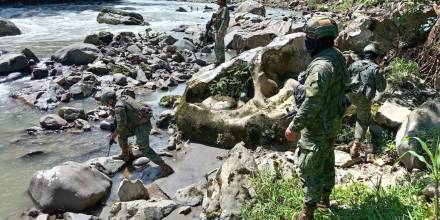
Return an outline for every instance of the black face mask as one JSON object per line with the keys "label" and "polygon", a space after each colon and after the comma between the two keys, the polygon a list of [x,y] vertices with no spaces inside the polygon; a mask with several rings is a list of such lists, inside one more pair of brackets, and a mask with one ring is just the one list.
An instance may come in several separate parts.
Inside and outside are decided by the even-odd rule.
{"label": "black face mask", "polygon": [[305,39],[305,48],[306,52],[308,52],[310,54],[314,54],[318,48],[319,46],[318,39],[316,39],[310,38],[306,36]]}

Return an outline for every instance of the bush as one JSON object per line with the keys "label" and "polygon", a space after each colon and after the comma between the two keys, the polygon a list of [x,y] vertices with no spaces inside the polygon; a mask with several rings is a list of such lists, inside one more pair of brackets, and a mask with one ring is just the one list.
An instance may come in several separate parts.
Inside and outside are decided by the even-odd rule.
{"label": "bush", "polygon": [[415,86],[419,84],[419,68],[418,64],[414,61],[407,60],[402,58],[394,58],[389,65],[390,71],[388,75],[388,82],[395,88],[408,86],[408,84]]}
{"label": "bush", "polygon": [[[339,219],[354,220],[363,219],[367,220],[404,219],[425,219],[432,218],[433,214],[428,204],[421,199],[417,195],[424,186],[419,183],[415,184],[407,183],[385,189],[378,183],[376,187],[372,188],[362,183],[357,182],[353,182],[348,184],[336,186],[332,194],[332,199],[337,200],[337,206],[332,208],[327,212],[316,211],[315,217],[317,220],[324,219]],[[251,183],[255,190],[256,195],[253,199],[248,201],[242,206],[241,213],[242,218],[251,220],[276,219],[291,219],[294,213],[299,213],[302,207],[303,195],[300,179],[297,176],[290,180],[283,179],[280,175],[271,175],[265,171],[258,174],[251,179]]]}

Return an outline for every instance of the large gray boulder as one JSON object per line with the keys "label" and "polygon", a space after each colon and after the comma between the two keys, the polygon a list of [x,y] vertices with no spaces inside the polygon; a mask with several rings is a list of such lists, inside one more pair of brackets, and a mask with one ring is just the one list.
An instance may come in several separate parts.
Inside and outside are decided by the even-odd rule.
{"label": "large gray boulder", "polygon": [[28,60],[25,55],[21,54],[5,54],[0,56],[0,76],[3,76],[13,72],[16,72],[26,70],[28,66]]}
{"label": "large gray boulder", "polygon": [[20,35],[21,33],[20,29],[13,23],[1,17],[0,18],[0,37],[9,36]]}
{"label": "large gray boulder", "polygon": [[[424,141],[430,141],[433,145],[437,143],[438,133],[440,126],[440,100],[432,100],[424,103],[417,109],[410,113],[406,119],[403,122],[398,132],[397,132],[395,140],[399,156],[402,155],[409,150],[415,151],[419,153],[424,153],[420,145],[417,140],[411,139],[406,138],[409,137],[420,137]],[[424,168],[424,164],[415,157],[411,155],[406,155],[401,161],[407,170],[411,170],[415,168],[420,169]]]}
{"label": "large gray boulder", "polygon": [[99,158],[94,158],[86,162],[87,165],[93,166],[101,172],[109,176],[113,175],[121,169],[125,163],[121,160],[115,160],[111,158],[113,157],[97,157]]}
{"label": "large gray boulder", "polygon": [[82,43],[77,43],[63,48],[55,52],[51,59],[54,61],[62,63],[64,65],[86,65],[90,63],[93,63],[101,54],[100,50],[94,45],[90,44]]}
{"label": "large gray boulder", "polygon": [[67,125],[67,121],[55,114],[48,114],[50,115],[43,116],[40,120],[40,124],[42,128],[50,130],[57,130],[62,128],[62,127]]}
{"label": "large gray boulder", "polygon": [[118,193],[119,201],[123,202],[137,200],[142,200],[140,199],[148,200],[149,196],[147,188],[143,185],[142,181],[138,179],[136,180],[131,181],[127,179],[124,179],[120,184],[118,189]]}
{"label": "large gray boulder", "polygon": [[110,212],[109,220],[138,220],[143,219],[154,220],[158,220],[162,219],[168,215],[178,207],[178,206],[174,201],[170,200],[153,201],[139,200],[134,200],[136,201],[122,202],[114,203]]}
{"label": "large gray boulder", "polygon": [[374,121],[380,125],[390,128],[399,128],[403,122],[411,112],[408,108],[401,106],[397,104],[386,101],[379,109],[377,113],[374,116]]}
{"label": "large gray boulder", "polygon": [[114,25],[143,25],[144,23],[144,19],[142,15],[138,13],[112,9],[102,9],[97,18],[98,23],[102,23]]}
{"label": "large gray boulder", "polygon": [[48,170],[38,171],[32,177],[29,189],[29,193],[36,203],[41,207],[44,212],[57,213],[70,212],[75,212],[90,208],[95,206],[107,196],[110,191],[111,183],[111,179],[93,167],[74,162],[68,162]]}
{"label": "large gray boulder", "polygon": [[236,10],[235,14],[236,13],[250,13],[262,16],[264,16],[266,15],[266,11],[264,5],[258,2],[254,1],[246,1],[242,3],[241,3]]}
{"label": "large gray boulder", "polygon": [[196,206],[200,205],[202,202],[204,194],[203,184],[197,183],[195,183],[181,189],[177,190],[175,196],[174,200],[181,205]]}
{"label": "large gray boulder", "polygon": [[69,122],[72,122],[76,120],[77,119],[85,119],[85,112],[83,109],[79,109],[71,107],[63,107],[58,110],[58,115],[64,119]]}

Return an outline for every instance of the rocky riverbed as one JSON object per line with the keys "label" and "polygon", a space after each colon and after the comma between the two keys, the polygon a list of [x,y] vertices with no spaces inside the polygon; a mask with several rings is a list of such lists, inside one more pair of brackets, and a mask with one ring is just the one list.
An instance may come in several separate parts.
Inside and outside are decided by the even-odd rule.
{"label": "rocky riverbed", "polygon": [[[122,3],[44,5],[1,8],[0,14],[7,22],[0,23],[11,29],[0,41],[0,110],[5,113],[0,116],[1,179],[0,215],[12,219],[217,219],[239,219],[241,203],[253,198],[255,193],[249,181],[253,175],[262,172],[282,173],[285,178],[294,178],[296,153],[288,151],[282,132],[290,121],[284,117],[287,109],[295,109],[291,88],[296,84],[296,76],[306,68],[311,59],[303,50],[302,26],[306,20],[315,15],[326,15],[338,19],[342,30],[337,40],[349,63],[358,58],[356,53],[369,41],[377,41],[383,45],[384,65],[388,65],[394,56],[403,54],[409,56],[411,48],[422,45],[430,29],[419,31],[436,13],[430,5],[422,5],[406,14],[401,12],[369,14],[364,8],[357,8],[353,14],[322,12],[298,12],[267,8],[257,2],[245,2],[235,6],[225,43],[229,50],[227,62],[215,68],[212,64],[212,45],[201,42],[204,24],[217,6],[210,4],[149,1],[122,1]],[[369,184],[381,178],[384,187],[398,184],[406,178],[420,178],[426,176],[422,164],[413,157],[405,157],[402,167],[393,167],[396,158],[409,149],[415,149],[419,146],[403,137],[437,129],[440,114],[436,90],[426,87],[415,90],[404,83],[392,86],[376,97],[371,131],[373,148],[381,149],[393,138],[397,150],[375,152],[365,151],[361,159],[352,160],[347,152],[350,135],[345,133],[339,138],[336,152],[337,184],[344,184],[353,181]],[[158,179],[160,168],[146,158],[140,158],[128,164],[107,157],[107,130],[112,119],[110,110],[99,105],[100,92],[112,88],[118,95],[129,95],[153,108],[153,129],[150,134],[151,146],[175,169],[176,173],[166,178]],[[353,115],[348,111],[344,127],[353,126]],[[115,154],[120,150],[114,145],[109,154]],[[139,154],[135,146],[132,153]],[[35,66],[29,64],[31,60],[36,62]]]}

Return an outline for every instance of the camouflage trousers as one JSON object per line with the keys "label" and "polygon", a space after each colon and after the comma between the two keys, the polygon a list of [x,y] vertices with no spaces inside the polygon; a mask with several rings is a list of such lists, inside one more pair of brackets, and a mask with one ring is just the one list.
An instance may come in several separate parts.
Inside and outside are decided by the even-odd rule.
{"label": "camouflage trousers", "polygon": [[298,173],[303,185],[304,197],[304,202],[309,205],[312,206],[316,205],[320,200],[322,196],[331,194],[335,184],[335,163],[334,144],[335,138],[319,137],[303,132],[299,144],[300,146],[298,154]]}
{"label": "camouflage trousers", "polygon": [[355,135],[355,139],[359,140],[361,143],[365,138],[365,136],[370,124],[371,112],[371,101],[366,98],[365,96],[354,94],[348,94],[347,96],[349,100],[352,104],[356,106],[356,120]]}
{"label": "camouflage trousers", "polygon": [[148,158],[155,163],[159,165],[163,164],[164,162],[160,156],[152,149],[150,148],[149,143],[149,136],[151,128],[151,125],[147,124],[142,124],[129,131],[129,132],[127,136],[123,136],[119,135],[118,137],[118,141],[121,148],[121,149],[125,149],[129,147],[128,142],[128,138],[132,136],[136,136],[136,142],[139,147],[140,151]]}
{"label": "camouflage trousers", "polygon": [[220,34],[215,34],[215,41],[214,50],[216,59],[215,60],[215,64],[218,65],[219,65],[225,62],[225,51],[224,36],[218,35]]}

